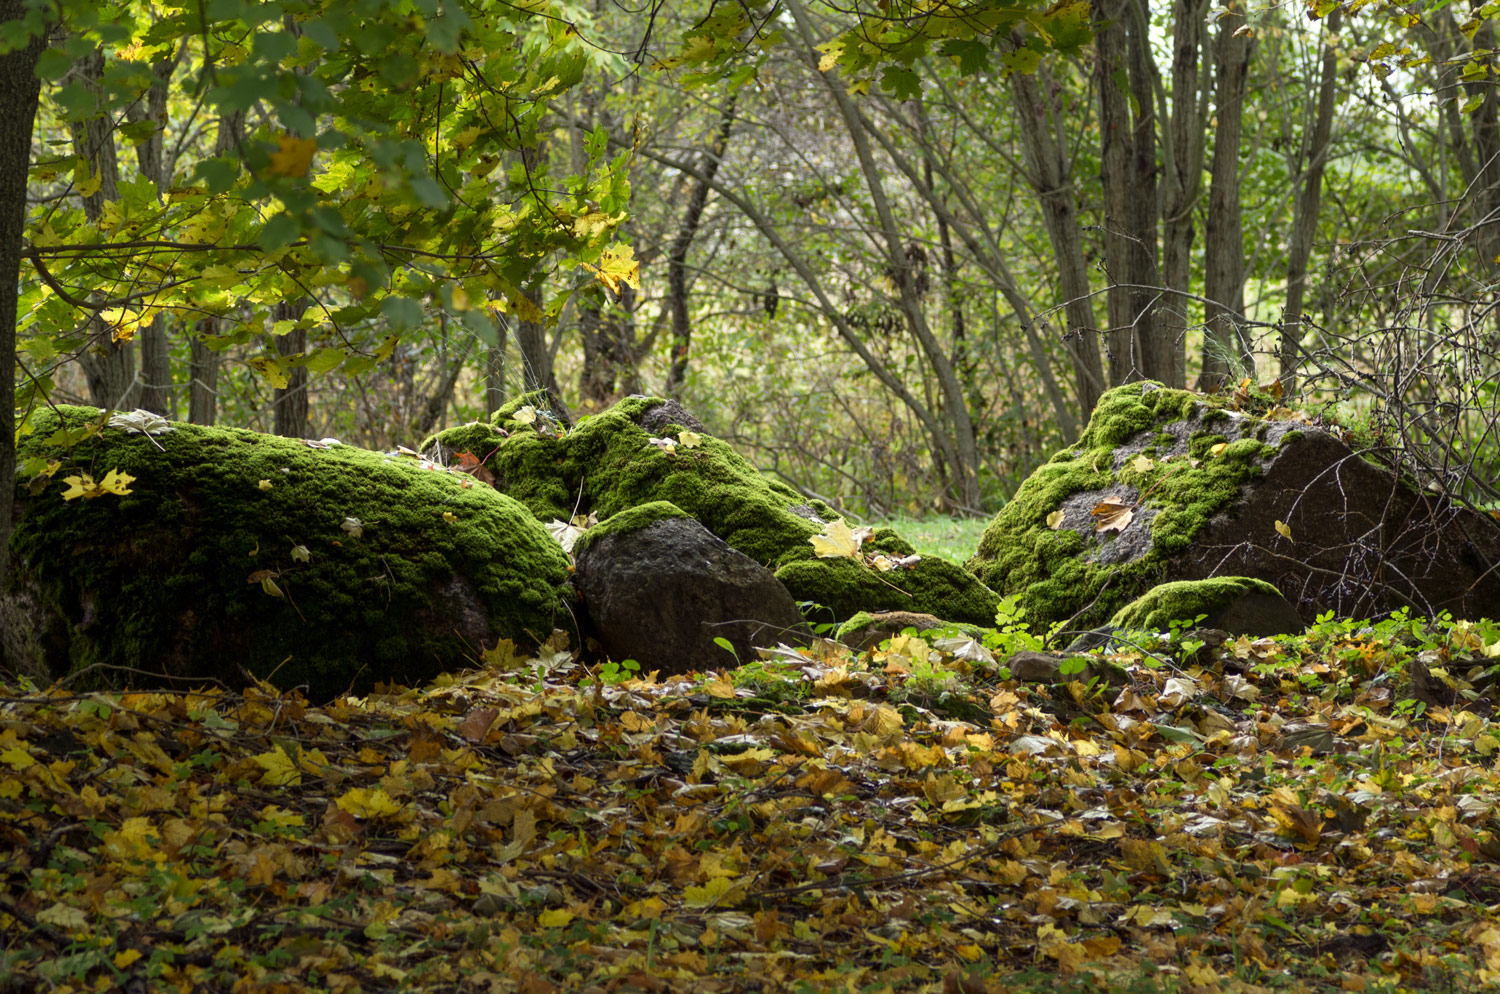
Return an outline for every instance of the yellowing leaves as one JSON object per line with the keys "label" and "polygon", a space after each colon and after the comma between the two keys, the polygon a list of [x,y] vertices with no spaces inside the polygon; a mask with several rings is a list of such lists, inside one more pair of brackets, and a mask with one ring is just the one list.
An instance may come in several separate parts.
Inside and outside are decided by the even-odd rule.
{"label": "yellowing leaves", "polygon": [[275,176],[294,177],[306,176],[318,147],[317,139],[301,139],[288,135],[283,135],[278,138],[278,149],[270,154],[271,163],[267,173]]}
{"label": "yellowing leaves", "polygon": [[841,518],[827,524],[822,533],[808,538],[819,558],[859,557],[861,544],[873,534],[873,529],[866,527],[851,530],[846,521]]}
{"label": "yellowing leaves", "polygon": [[640,290],[639,271],[639,261],[634,257],[633,248],[629,245],[619,245],[604,251],[597,266],[581,263],[582,267],[595,275],[596,279],[612,292],[619,293],[622,284]]}
{"label": "yellowing leaves", "polygon": [[110,494],[122,496],[132,493],[129,485],[137,478],[121,472],[117,469],[111,469],[102,479],[96,482],[91,475],[86,473],[62,478],[68,486],[61,496],[66,502],[77,498],[92,499]]}
{"label": "yellowing leaves", "polygon": [[301,783],[302,777],[296,763],[279,743],[271,750],[253,757],[255,762],[264,770],[261,779],[262,783],[273,786],[295,786]]}
{"label": "yellowing leaves", "polygon": [[692,908],[705,908],[734,903],[743,889],[738,887],[729,877],[713,877],[701,886],[690,886],[685,889],[682,899],[685,905]]}
{"label": "yellowing leaves", "polygon": [[1060,509],[1048,514],[1045,520],[1048,528],[1055,531],[1062,527],[1065,517],[1065,512]]}
{"label": "yellowing leaves", "polygon": [[1290,526],[1278,519],[1274,521],[1274,528],[1278,533],[1290,541],[1293,540],[1292,532]]}
{"label": "yellowing leaves", "polygon": [[338,808],[358,818],[375,819],[391,818],[401,812],[403,805],[391,798],[383,788],[368,789],[356,787],[349,790],[339,797],[335,802]]}

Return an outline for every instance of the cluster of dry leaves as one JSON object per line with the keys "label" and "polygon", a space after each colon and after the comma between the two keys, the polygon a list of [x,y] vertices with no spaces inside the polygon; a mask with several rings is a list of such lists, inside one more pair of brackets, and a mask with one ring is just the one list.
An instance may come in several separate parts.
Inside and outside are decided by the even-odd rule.
{"label": "cluster of dry leaves", "polygon": [[778,652],[735,673],[609,683],[563,655],[319,707],[273,691],[79,694],[0,683],[0,990],[304,991],[439,990],[512,991],[1187,991],[1485,989],[1500,982],[1500,832],[1495,725],[1478,709],[1414,707],[1402,699],[1405,661],[1421,650],[1437,665],[1485,647],[1469,628],[1326,626],[1307,638],[1231,642],[1188,663],[1136,649],[1113,654],[1135,680],[1122,691],[1016,684],[1001,665],[976,668],[908,635],[863,656],[832,644]]}

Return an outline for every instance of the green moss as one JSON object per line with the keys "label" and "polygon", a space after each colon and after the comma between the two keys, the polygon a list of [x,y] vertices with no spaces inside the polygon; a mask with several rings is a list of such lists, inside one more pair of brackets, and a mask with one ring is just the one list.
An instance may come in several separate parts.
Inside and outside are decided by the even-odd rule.
{"label": "green moss", "polygon": [[[655,444],[638,420],[661,400],[631,397],[563,432],[547,424],[529,425],[514,421],[512,404],[495,416],[509,434],[485,463],[496,476],[496,486],[515,496],[545,520],[592,512],[603,522],[653,502],[667,502],[742,553],[776,571],[796,599],[832,608],[839,618],[858,611],[899,609],[928,612],[950,620],[992,620],[996,596],[958,566],[932,558],[883,582],[876,572],[850,559],[841,564],[818,559],[809,540],[839,515],[821,501],[806,499],[781,482],[766,478],[724,441],[704,434],[694,446],[679,442],[671,452]],[[913,548],[893,532],[883,528],[868,540],[865,549],[899,557],[913,554]],[[439,434],[435,440],[448,450],[487,441],[468,426]]]}
{"label": "green moss", "polygon": [[1202,616],[1213,617],[1235,600],[1248,594],[1259,594],[1280,597],[1280,591],[1269,582],[1247,577],[1218,577],[1194,581],[1182,581],[1160,584],[1118,611],[1109,622],[1111,627],[1126,631],[1164,631],[1174,622],[1191,622]]}
{"label": "green moss", "polygon": [[[1262,471],[1259,463],[1269,449],[1254,437],[1235,438],[1216,432],[1200,432],[1189,438],[1183,454],[1181,437],[1163,426],[1200,413],[1220,424],[1231,417],[1216,399],[1137,382],[1105,393],[1078,445],[1055,456],[1027,480],[989,526],[969,567],[993,590],[1019,596],[1034,627],[1068,619],[1080,628],[1096,625],[1160,578],[1167,558],[1184,549],[1211,518],[1234,502],[1245,482]],[[1076,495],[1098,492],[1135,504],[1136,518],[1149,517],[1149,550],[1120,562],[1103,561],[1115,537],[1096,538],[1085,508],[1076,504],[1065,526],[1053,530],[1046,519]],[[1148,431],[1147,442],[1163,454],[1142,471],[1128,458],[1115,468],[1115,448]]]}
{"label": "green moss", "polygon": [[639,530],[659,521],[674,518],[689,518],[691,517],[675,505],[665,501],[654,501],[621,511],[584,532],[573,546],[575,554],[604,537],[613,534],[628,534]]}
{"label": "green moss", "polygon": [[[480,649],[454,631],[466,615],[488,617],[493,634],[535,644],[566,621],[567,558],[523,506],[471,480],[405,460],[340,445],[318,450],[300,441],[241,431],[182,425],[152,438],[109,428],[70,450],[47,444],[60,419],[48,411],[22,446],[22,455],[62,459],[66,465],[35,495],[24,483],[17,491],[23,507],[12,546],[57,615],[70,620],[68,651],[73,671],[97,662],[155,672],[199,668],[193,675],[235,675],[237,666],[284,686],[304,685],[318,698],[383,680],[418,681],[477,656]],[[136,477],[129,495],[63,501],[61,477],[84,471],[98,479],[114,468]],[[61,426],[78,426],[98,414],[92,408],[62,408]],[[251,578],[264,571],[285,595],[275,597]],[[358,538],[342,527],[351,518],[362,523]]]}
{"label": "green moss", "polygon": [[946,621],[993,626],[997,597],[964,569],[945,560],[925,557],[911,567],[887,572],[876,571],[851,558],[809,558],[792,562],[776,570],[776,576],[798,601],[810,601],[831,610],[835,618],[849,617],[861,611],[909,611],[932,614]]}

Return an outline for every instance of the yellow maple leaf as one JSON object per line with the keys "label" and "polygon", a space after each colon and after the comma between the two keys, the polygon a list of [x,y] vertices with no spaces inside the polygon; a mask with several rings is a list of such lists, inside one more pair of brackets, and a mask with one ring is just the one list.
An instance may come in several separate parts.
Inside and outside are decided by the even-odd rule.
{"label": "yellow maple leaf", "polygon": [[293,786],[300,785],[302,781],[301,773],[292,757],[278,744],[271,751],[254,756],[254,761],[265,771],[260,779],[262,783],[274,786]]}
{"label": "yellow maple leaf", "polygon": [[371,790],[364,788],[352,788],[336,800],[337,807],[357,817],[376,819],[393,816],[401,811],[402,806],[390,797],[382,787]]}
{"label": "yellow maple leaf", "polygon": [[1134,459],[1131,464],[1132,468],[1137,472],[1142,473],[1147,473],[1154,467],[1154,463],[1148,456],[1141,454]]}
{"label": "yellow maple leaf", "polygon": [[574,917],[573,913],[565,909],[550,909],[539,914],[537,920],[539,925],[546,927],[563,927],[571,923]]}
{"label": "yellow maple leaf", "polygon": [[318,148],[317,139],[301,139],[288,135],[283,135],[278,138],[278,150],[271,154],[271,164],[268,172],[272,175],[292,177],[305,176],[310,167],[312,159]]}
{"label": "yellow maple leaf", "polygon": [[1048,527],[1052,530],[1059,530],[1064,522],[1065,514],[1060,508],[1048,514],[1045,520]]}
{"label": "yellow maple leaf", "polygon": [[68,486],[61,496],[67,501],[79,498],[91,499],[110,494],[122,496],[130,494],[129,484],[134,481],[135,477],[122,473],[117,469],[111,469],[102,480],[96,482],[90,474],[83,474],[62,478]]}
{"label": "yellow maple leaf", "polygon": [[821,558],[858,557],[860,547],[873,531],[867,527],[851,530],[844,519],[838,519],[826,525],[824,531],[820,534],[809,538],[817,556]]}
{"label": "yellow maple leaf", "polygon": [[1292,532],[1289,525],[1279,519],[1274,521],[1274,528],[1278,533],[1289,540],[1293,540]]}
{"label": "yellow maple leaf", "polygon": [[735,887],[734,882],[728,877],[713,877],[702,886],[688,886],[684,892],[684,904],[689,907],[709,907],[727,902],[726,897]]}
{"label": "yellow maple leaf", "polygon": [[598,267],[582,263],[583,268],[594,273],[595,277],[611,291],[618,293],[622,283],[634,289],[640,289],[639,272],[639,261],[634,257],[633,248],[629,245],[619,245],[603,251]]}
{"label": "yellow maple leaf", "polygon": [[110,470],[98,484],[99,489],[106,493],[111,493],[122,496],[127,495],[132,492],[129,487],[130,483],[134,481],[135,477],[122,473],[117,468]]}
{"label": "yellow maple leaf", "polygon": [[1221,442],[1211,446],[1209,453],[1211,456],[1217,458],[1227,449],[1229,443]]}

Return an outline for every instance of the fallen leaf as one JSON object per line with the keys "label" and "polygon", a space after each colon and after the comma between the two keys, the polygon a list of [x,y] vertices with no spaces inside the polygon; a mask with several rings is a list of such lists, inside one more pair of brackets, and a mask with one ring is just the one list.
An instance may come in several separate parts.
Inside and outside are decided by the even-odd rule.
{"label": "fallen leaf", "polygon": [[809,540],[819,558],[838,558],[842,557],[857,558],[863,541],[872,533],[871,529],[863,527],[852,531],[844,519],[837,519],[826,525],[822,533],[810,537]]}
{"label": "fallen leaf", "polygon": [[1223,454],[1229,445],[1226,441],[1212,445],[1209,451],[1210,456],[1216,458]]}
{"label": "fallen leaf", "polygon": [[1289,525],[1278,519],[1274,523],[1275,530],[1284,537],[1290,541],[1293,539],[1292,532]]}
{"label": "fallen leaf", "polygon": [[1150,458],[1143,454],[1136,456],[1131,465],[1136,472],[1142,473],[1146,473],[1153,469],[1155,464]]}
{"label": "fallen leaf", "polygon": [[1090,514],[1096,519],[1096,532],[1100,534],[1112,531],[1121,532],[1133,521],[1133,507],[1115,498],[1110,498],[1097,504]]}
{"label": "fallen leaf", "polygon": [[1065,517],[1065,512],[1060,509],[1049,513],[1045,519],[1048,527],[1053,530],[1057,530],[1062,527]]}

